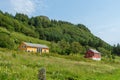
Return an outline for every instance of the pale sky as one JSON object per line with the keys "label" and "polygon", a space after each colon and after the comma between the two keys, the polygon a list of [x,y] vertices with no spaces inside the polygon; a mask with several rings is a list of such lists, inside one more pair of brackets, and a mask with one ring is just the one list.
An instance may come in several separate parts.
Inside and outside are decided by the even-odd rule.
{"label": "pale sky", "polygon": [[49,17],[51,19],[61,20],[70,22],[76,24],[80,23],[85,25],[90,29],[93,34],[99,37],[103,40],[112,45],[115,44],[120,43],[120,23],[120,0],[1,0],[0,3],[0,10],[4,11],[2,12],[7,12],[11,14],[15,15],[16,12],[21,13],[23,13],[29,15],[29,17],[34,16],[44,15]]}

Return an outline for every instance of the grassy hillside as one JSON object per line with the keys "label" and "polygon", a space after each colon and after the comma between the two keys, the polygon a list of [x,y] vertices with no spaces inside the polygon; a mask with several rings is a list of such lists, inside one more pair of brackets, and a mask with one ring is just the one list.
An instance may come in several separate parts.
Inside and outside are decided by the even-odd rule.
{"label": "grassy hillside", "polygon": [[26,36],[23,34],[15,32],[13,32],[12,31],[11,36],[15,41],[16,39],[16,43],[18,40],[18,45],[19,45],[21,41],[30,42],[35,43],[44,44],[49,46],[50,44],[50,42],[48,41],[42,40],[28,36]]}
{"label": "grassy hillside", "polygon": [[48,55],[41,55],[43,56],[32,54],[33,53],[28,53],[16,51],[14,51],[6,49],[1,49],[0,47],[0,80],[37,80],[37,76],[38,72],[39,69],[44,67],[46,70],[47,80],[120,80],[119,74],[120,74],[120,68],[119,62],[120,64],[119,58],[117,59],[118,61],[114,63],[107,62],[103,61],[96,61],[88,60],[84,59],[82,55],[77,57],[74,59],[72,59],[71,55],[68,59],[68,57],[55,54],[53,55],[52,53]]}
{"label": "grassy hillside", "polygon": [[[4,28],[0,27],[0,33],[8,34],[10,39],[11,39],[15,42],[15,46],[12,44],[14,47],[14,49],[17,49],[20,43],[23,41],[29,42],[36,43],[44,44],[49,46],[50,44],[50,42],[49,41],[41,40],[37,38],[32,37],[24,35],[24,34],[17,32],[11,32]],[[3,35],[2,37],[4,37]],[[9,40],[9,39],[8,38],[8,40]]]}

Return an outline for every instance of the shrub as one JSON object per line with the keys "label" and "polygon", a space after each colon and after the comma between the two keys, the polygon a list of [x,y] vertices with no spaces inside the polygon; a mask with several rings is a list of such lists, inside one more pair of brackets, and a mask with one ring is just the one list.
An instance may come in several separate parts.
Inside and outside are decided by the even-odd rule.
{"label": "shrub", "polygon": [[6,33],[0,33],[0,47],[5,48],[13,49],[14,47],[14,40],[10,38],[10,35]]}

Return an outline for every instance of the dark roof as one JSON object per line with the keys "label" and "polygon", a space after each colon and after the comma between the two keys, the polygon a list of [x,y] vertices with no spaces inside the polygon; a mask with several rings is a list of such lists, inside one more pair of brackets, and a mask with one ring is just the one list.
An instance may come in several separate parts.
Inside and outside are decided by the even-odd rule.
{"label": "dark roof", "polygon": [[95,53],[99,53],[99,54],[101,53],[94,49],[88,49],[91,51]]}
{"label": "dark roof", "polygon": [[32,47],[36,47],[45,48],[50,48],[48,46],[44,45],[31,43],[26,42],[22,42],[28,46]]}

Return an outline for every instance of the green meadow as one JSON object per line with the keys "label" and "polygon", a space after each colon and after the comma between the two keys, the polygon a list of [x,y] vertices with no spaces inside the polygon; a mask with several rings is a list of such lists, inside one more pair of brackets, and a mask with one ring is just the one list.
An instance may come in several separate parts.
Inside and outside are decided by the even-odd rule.
{"label": "green meadow", "polygon": [[38,80],[38,70],[42,68],[45,68],[46,70],[46,76],[47,80],[120,80],[120,60],[117,56],[116,60],[110,62],[104,59],[101,60],[103,61],[93,61],[89,59],[85,59],[84,60],[83,55],[71,55],[67,56],[63,55],[59,55],[54,53],[40,55],[36,53],[30,53],[5,49],[0,48],[0,80]]}

